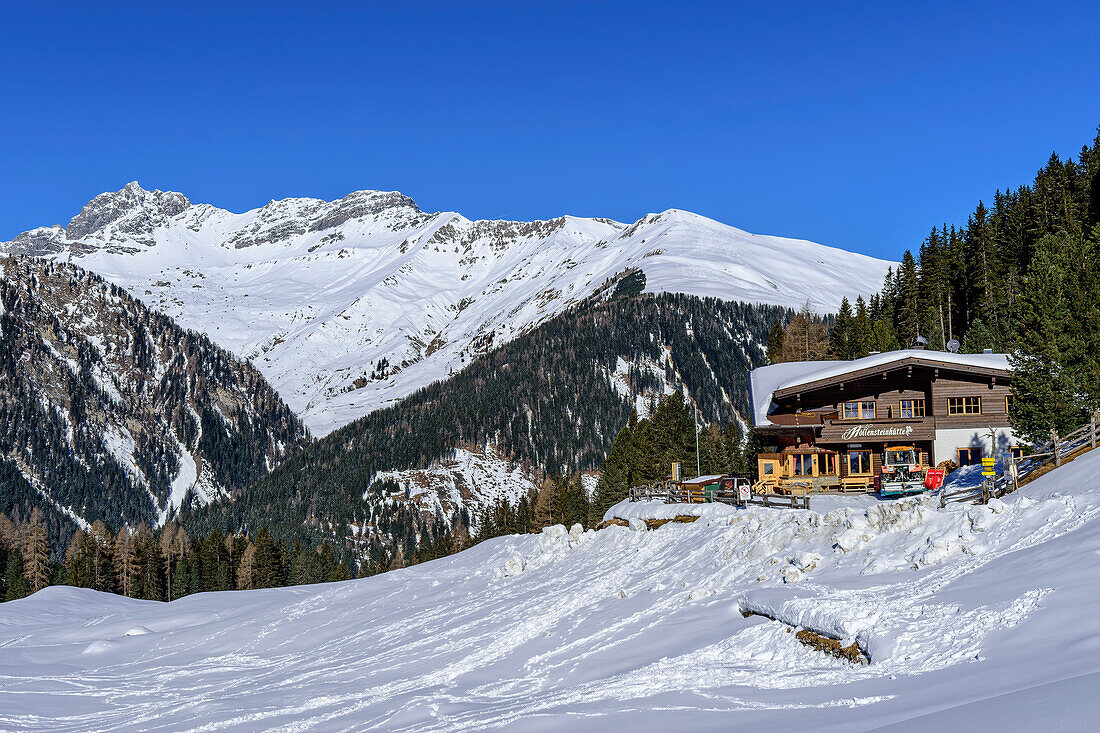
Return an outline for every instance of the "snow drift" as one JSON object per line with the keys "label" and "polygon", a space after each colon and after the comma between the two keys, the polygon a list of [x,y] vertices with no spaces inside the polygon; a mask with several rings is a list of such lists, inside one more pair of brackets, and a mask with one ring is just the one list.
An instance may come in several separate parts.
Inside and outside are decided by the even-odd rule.
{"label": "snow drift", "polygon": [[[594,532],[550,526],[540,534],[499,538],[452,557],[362,580],[320,586],[194,595],[169,604],[143,602],[71,588],[51,588],[0,607],[0,728],[15,730],[300,730],[582,729],[683,730],[868,730],[876,727],[1021,730],[1087,723],[1100,713],[1095,692],[1100,681],[1100,570],[1100,456],[1088,454],[989,507],[953,505],[944,510],[921,498],[887,502],[839,497],[821,501],[815,511],[619,504],[609,514],[635,520],[692,510],[700,519],[647,531],[640,520]],[[798,644],[787,624],[861,643],[872,663],[858,667]],[[783,623],[741,615],[743,611],[767,613]]]}

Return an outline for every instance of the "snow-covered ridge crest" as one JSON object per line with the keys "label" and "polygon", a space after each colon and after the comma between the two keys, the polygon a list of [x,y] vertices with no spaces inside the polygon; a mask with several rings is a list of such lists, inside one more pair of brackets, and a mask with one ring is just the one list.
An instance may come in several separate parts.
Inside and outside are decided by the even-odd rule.
{"label": "snow-covered ridge crest", "polygon": [[73,261],[129,290],[135,296],[255,364],[316,434],[322,434],[447,376],[481,354],[524,333],[592,295],[604,282],[632,268],[645,273],[648,292],[671,292],[797,307],[808,300],[819,311],[834,311],[843,297],[868,296],[878,289],[891,263],[806,241],[755,235],[679,209],[648,215],[629,225],[608,219],[565,216],[543,221],[473,221],[453,212],[424,213],[411,198],[394,191],[356,191],[332,203],[313,198],[283,199],[238,215],[208,204],[192,204],[182,193],[146,191],[133,182],[118,192],[99,195],[65,227],[38,228],[0,245],[0,250]]}

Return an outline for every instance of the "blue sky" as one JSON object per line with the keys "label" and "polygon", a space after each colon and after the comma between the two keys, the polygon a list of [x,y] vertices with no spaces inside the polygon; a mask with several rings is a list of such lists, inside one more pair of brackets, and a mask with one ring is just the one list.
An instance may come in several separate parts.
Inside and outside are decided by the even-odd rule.
{"label": "blue sky", "polygon": [[92,9],[53,4],[0,4],[0,205],[0,240],[35,226],[67,221],[91,196],[134,180],[239,212],[288,195],[336,198],[356,188],[401,189],[427,210],[456,210],[472,218],[547,218],[564,213],[632,221],[648,212],[683,207],[757,233],[801,237],[895,259],[937,223],[963,221],[978,199],[1029,180],[1053,150],[1069,156],[1091,141],[1100,122],[1100,11],[1095,3],[988,3],[455,2],[408,3],[165,3],[161,8],[105,2]]}

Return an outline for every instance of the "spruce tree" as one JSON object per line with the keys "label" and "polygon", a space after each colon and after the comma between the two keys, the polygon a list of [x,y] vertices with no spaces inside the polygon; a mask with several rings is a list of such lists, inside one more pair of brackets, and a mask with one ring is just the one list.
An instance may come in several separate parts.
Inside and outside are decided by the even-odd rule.
{"label": "spruce tree", "polygon": [[15,549],[9,553],[5,570],[4,579],[5,591],[4,600],[9,601],[23,598],[31,593],[31,585],[25,576],[23,556],[21,550]]}
{"label": "spruce tree", "polygon": [[93,538],[82,529],[78,529],[74,535],[66,552],[67,579],[69,584],[78,587],[95,588],[95,576]]}
{"label": "spruce tree", "polygon": [[904,345],[912,344],[920,331],[922,308],[920,300],[920,296],[916,261],[911,251],[906,250],[897,273],[896,291],[898,299],[897,318],[897,333],[900,340]]}
{"label": "spruce tree", "polygon": [[996,335],[981,318],[976,318],[970,325],[961,343],[960,352],[965,353],[982,353],[986,348],[997,352],[998,340]]}
{"label": "spruce tree", "polygon": [[280,565],[280,553],[265,524],[257,533],[255,538],[256,552],[255,562],[256,566],[254,587],[261,588],[279,587]]}
{"label": "spruce tree", "polygon": [[115,592],[117,587],[114,557],[114,537],[108,527],[100,519],[92,523],[90,531],[93,575],[93,587],[97,590],[105,592]]}
{"label": "spruce tree", "polygon": [[776,320],[771,325],[768,336],[766,346],[766,357],[768,365],[778,363],[784,360],[784,328],[780,321]]}
{"label": "spruce tree", "polygon": [[1070,308],[1068,280],[1077,277],[1076,259],[1081,247],[1065,233],[1043,237],[1028,270],[1027,285],[1020,303],[1020,328],[1010,360],[1014,371],[1013,379],[1014,405],[1010,420],[1019,433],[1036,443],[1046,442],[1052,429],[1064,434],[1081,423],[1087,413],[1078,366],[1072,363],[1073,341],[1078,338]]}
{"label": "spruce tree", "polygon": [[860,358],[866,356],[871,349],[870,345],[874,337],[873,330],[873,324],[870,318],[868,307],[862,296],[857,297],[852,329],[851,358]]}
{"label": "spruce tree", "polygon": [[854,357],[855,330],[856,326],[850,302],[845,296],[842,301],[834,324],[829,333],[829,346],[830,354],[835,358],[841,360],[848,360]]}

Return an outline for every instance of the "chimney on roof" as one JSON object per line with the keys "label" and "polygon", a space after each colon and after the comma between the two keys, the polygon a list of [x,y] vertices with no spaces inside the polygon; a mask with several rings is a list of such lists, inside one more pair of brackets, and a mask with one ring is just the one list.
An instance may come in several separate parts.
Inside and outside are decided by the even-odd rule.
{"label": "chimney on roof", "polygon": [[993,350],[990,348],[987,348],[983,349],[983,354],[993,354]]}
{"label": "chimney on roof", "polygon": [[868,356],[871,356],[878,355],[882,352],[875,350],[868,352]]}

